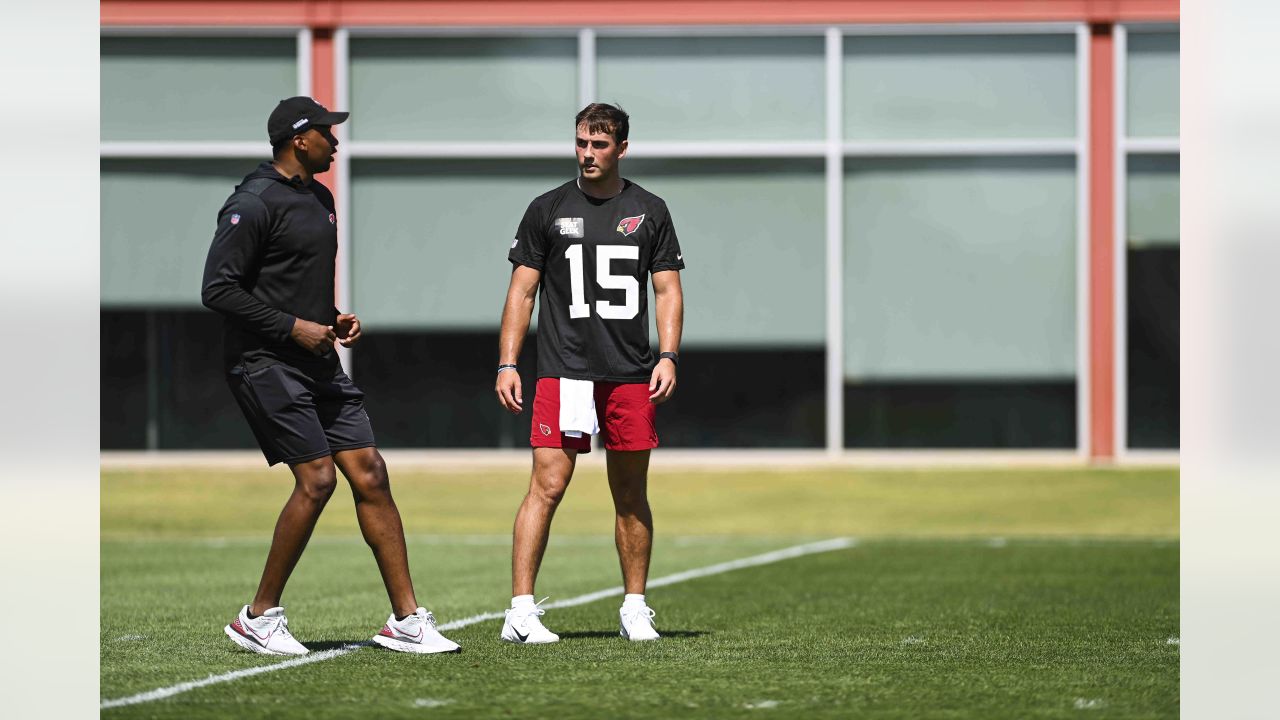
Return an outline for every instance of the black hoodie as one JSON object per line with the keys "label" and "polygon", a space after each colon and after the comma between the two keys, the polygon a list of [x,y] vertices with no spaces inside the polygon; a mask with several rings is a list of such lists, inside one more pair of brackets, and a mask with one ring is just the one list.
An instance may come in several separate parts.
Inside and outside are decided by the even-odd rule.
{"label": "black hoodie", "polygon": [[295,343],[289,336],[296,317],[326,325],[335,325],[337,312],[334,304],[337,240],[335,207],[331,192],[317,181],[304,184],[298,177],[286,178],[266,161],[244,178],[219,211],[217,226],[205,266],[202,290],[202,304],[224,316],[224,363],[228,371],[240,364],[251,370],[280,362],[320,374],[336,370],[339,361],[333,349],[318,357]]}

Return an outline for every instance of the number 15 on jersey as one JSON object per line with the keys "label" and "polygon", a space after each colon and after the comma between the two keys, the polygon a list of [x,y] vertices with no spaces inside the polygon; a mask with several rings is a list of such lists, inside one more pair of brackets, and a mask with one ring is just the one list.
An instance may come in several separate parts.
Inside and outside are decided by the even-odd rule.
{"label": "number 15 on jersey", "polygon": [[[596,312],[602,319],[634,319],[639,312],[639,283],[635,277],[628,275],[615,275],[610,272],[612,260],[639,260],[639,247],[634,245],[598,245],[596,249],[596,284],[603,289],[623,290],[625,294],[624,302],[619,306],[604,300],[596,300]],[[565,249],[565,256],[570,262],[571,303],[569,309],[570,319],[589,317],[591,309],[585,298],[585,273],[582,244],[575,244]]]}

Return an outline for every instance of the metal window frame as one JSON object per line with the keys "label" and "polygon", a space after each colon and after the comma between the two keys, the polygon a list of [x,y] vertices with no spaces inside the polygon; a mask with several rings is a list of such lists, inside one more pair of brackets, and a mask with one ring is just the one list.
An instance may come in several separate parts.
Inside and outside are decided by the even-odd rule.
{"label": "metal window frame", "polygon": [[1129,329],[1127,319],[1128,292],[1127,273],[1128,161],[1130,155],[1151,155],[1180,156],[1180,137],[1130,137],[1128,133],[1128,37],[1130,33],[1180,33],[1180,25],[1168,23],[1119,23],[1114,28],[1114,97],[1113,135],[1115,142],[1113,167],[1114,207],[1113,243],[1115,260],[1114,269],[1113,311],[1114,315],[1113,362],[1115,377],[1114,410],[1115,453],[1117,462],[1178,462],[1181,449],[1165,450],[1133,448],[1129,444],[1128,421],[1129,403],[1127,342]]}
{"label": "metal window frame", "polygon": [[1077,95],[1076,146],[1077,198],[1076,310],[1077,366],[1076,370],[1077,434],[1076,452],[1081,461],[1088,461],[1092,452],[1091,437],[1092,415],[1091,387],[1092,381],[1090,312],[1091,282],[1091,176],[1090,153],[1092,139],[1091,132],[1091,38],[1089,25],[1081,23],[1075,27],[1076,43],[1076,75]]}
{"label": "metal window frame", "polygon": [[[821,158],[825,160],[826,212],[825,224],[826,290],[825,382],[826,386],[826,453],[834,458],[855,456],[861,450],[844,446],[844,329],[843,324],[844,176],[845,158],[932,156],[1075,156],[1077,177],[1077,331],[1077,440],[1075,454],[1087,458],[1089,417],[1088,396],[1088,97],[1088,25],[1081,22],[1049,22],[1045,23],[744,26],[518,27],[474,27],[356,26],[337,28],[334,33],[335,105],[349,106],[350,38],[517,37],[565,37],[577,39],[577,95],[582,105],[596,99],[599,37],[815,37],[823,39],[826,113],[824,137],[810,141],[633,142],[630,155],[645,158]],[[1077,98],[1075,137],[1031,139],[849,141],[843,138],[843,46],[845,37],[900,35],[1056,35],[1075,35]],[[396,158],[410,159],[530,157],[561,160],[570,152],[565,142],[416,142],[347,140],[339,135],[347,151],[338,155],[334,169],[337,188],[339,253],[338,306],[352,309],[351,219],[351,159]],[[299,94],[311,94],[311,31],[304,27],[103,27],[102,36],[297,36]],[[99,150],[102,158],[244,158],[262,155],[260,143],[102,142]],[[1134,150],[1155,152],[1164,145],[1150,141]],[[339,348],[344,364],[350,368],[350,350]],[[978,450],[985,452],[1026,452],[1021,450]]]}
{"label": "metal window frame", "polygon": [[[352,302],[353,294],[352,288],[353,280],[351,242],[351,180],[350,159],[352,154],[349,128],[345,124],[339,125],[337,138],[340,144],[347,146],[347,151],[337,153],[334,168],[337,192],[335,198],[337,212],[336,305],[345,312],[355,312]],[[344,28],[339,28],[333,33],[334,91],[335,108],[348,109],[350,97],[349,56],[350,32]],[[339,344],[337,350],[340,362],[350,377],[355,378],[355,370],[352,360],[352,349]]]}
{"label": "metal window frame", "polygon": [[845,453],[844,372],[844,163],[846,149],[843,137],[843,99],[844,33],[841,29],[833,27],[827,29],[825,38],[826,84],[826,146],[825,150],[826,218],[825,236],[826,252],[826,280],[825,396],[826,452],[832,457]]}

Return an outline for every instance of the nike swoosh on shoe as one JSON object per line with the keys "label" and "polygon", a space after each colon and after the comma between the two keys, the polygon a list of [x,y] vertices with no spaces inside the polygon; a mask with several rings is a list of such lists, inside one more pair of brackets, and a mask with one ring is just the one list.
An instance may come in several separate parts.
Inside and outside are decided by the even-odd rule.
{"label": "nike swoosh on shoe", "polygon": [[384,625],[383,629],[379,632],[380,635],[394,639],[404,638],[415,641],[420,641],[423,636],[423,630],[420,628],[417,635],[410,635],[402,631],[394,630],[389,625]]}
{"label": "nike swoosh on shoe", "polygon": [[238,617],[232,624],[233,629],[245,638],[254,640],[257,643],[265,647],[271,636],[271,632],[264,637],[258,636],[250,627],[246,633],[246,629],[241,623]]}

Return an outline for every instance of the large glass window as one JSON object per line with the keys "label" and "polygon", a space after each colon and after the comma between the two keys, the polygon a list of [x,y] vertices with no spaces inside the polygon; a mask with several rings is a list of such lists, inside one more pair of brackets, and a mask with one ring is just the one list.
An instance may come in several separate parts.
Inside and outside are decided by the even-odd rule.
{"label": "large glass window", "polygon": [[845,312],[848,321],[844,365],[849,378],[865,379],[1028,378],[1069,378],[1075,373],[1075,169],[1071,158],[982,158],[924,158],[851,161],[846,177]]}
{"label": "large glass window", "polygon": [[1179,160],[1177,156],[1160,155],[1146,156],[1131,156],[1128,162],[1126,257],[1126,324],[1127,436],[1129,448],[1177,448],[1179,435],[1179,317]]}
{"label": "large glass window", "polygon": [[370,38],[354,38],[350,43],[351,137],[358,140],[456,141],[571,140],[572,119],[577,110],[577,46],[575,38]]}
{"label": "large glass window", "polygon": [[1129,32],[1127,36],[1126,81],[1125,93],[1127,124],[1125,130],[1128,137],[1178,137],[1179,130],[1179,34],[1170,32]]}
{"label": "large glass window", "polygon": [[969,158],[852,159],[846,162],[845,311],[846,443],[850,446],[1038,446],[1069,447],[1075,445],[1074,380],[1076,371],[1075,254],[1075,167],[1072,158]]}
{"label": "large glass window", "polygon": [[[1124,78],[1125,122],[1121,142],[1126,148],[1125,174],[1122,179],[1124,278],[1124,378],[1126,387],[1124,429],[1127,447],[1137,449],[1167,449],[1179,446],[1180,393],[1179,388],[1180,349],[1179,324],[1179,189],[1180,165],[1176,141],[1179,134],[1179,81],[1178,34],[1174,32],[1153,32],[1146,28],[1129,28],[1125,34]],[[1134,141],[1157,142],[1160,147],[1139,147]]]}
{"label": "large glass window", "polygon": [[634,160],[627,163],[626,174],[667,201],[688,267],[684,274],[686,344],[698,346],[823,347],[825,335],[823,173],[821,160]]}
{"label": "large glass window", "polygon": [[216,225],[217,213],[236,185],[256,164],[254,160],[109,159],[101,161],[101,301],[104,306],[157,307],[199,306],[203,268]]}
{"label": "large glass window", "polygon": [[846,140],[1017,138],[1069,138],[1075,136],[1075,40],[1073,35],[925,36],[847,36],[844,41],[844,130]]}
{"label": "large glass window", "polygon": [[370,327],[494,331],[494,342],[510,274],[507,256],[513,236],[528,204],[537,196],[575,177],[571,140],[565,139],[566,160],[358,160],[352,162],[352,288],[353,306]]}
{"label": "large glass window", "polygon": [[622,105],[634,118],[632,137],[640,140],[698,141],[741,140],[820,140],[824,134],[825,101],[823,40],[819,37],[601,37],[597,43],[599,100]]}
{"label": "large glass window", "polygon": [[220,141],[266,141],[266,116],[280,99],[298,94],[297,43],[294,37],[107,37],[101,38],[101,138],[105,141],[170,141],[187,140],[199,143]]}
{"label": "large glass window", "polygon": [[844,442],[846,447],[1074,447],[1076,443],[1078,181],[1075,157],[1048,149],[1048,144],[1076,138],[1077,39],[1074,34],[914,36],[845,36],[843,74],[844,138],[862,148],[879,141],[895,141],[893,152],[912,153],[912,142],[960,141],[978,147],[987,140],[1046,141],[1044,155],[1000,156],[999,150],[963,156],[866,156],[857,150],[844,159]]}

